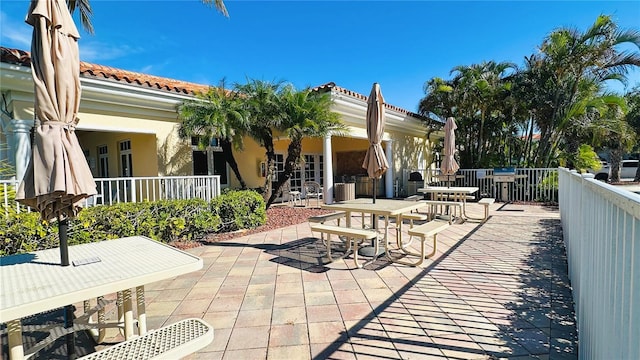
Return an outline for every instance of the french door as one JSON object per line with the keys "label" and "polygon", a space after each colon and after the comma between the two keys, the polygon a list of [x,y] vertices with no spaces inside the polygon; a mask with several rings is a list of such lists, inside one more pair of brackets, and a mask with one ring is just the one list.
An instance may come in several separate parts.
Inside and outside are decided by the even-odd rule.
{"label": "french door", "polygon": [[307,181],[313,181],[317,182],[321,185],[323,185],[324,175],[323,170],[324,166],[323,161],[324,163],[323,155],[319,154],[304,154],[303,156],[304,162],[299,169],[295,170],[290,181],[292,190],[303,191],[303,184]]}

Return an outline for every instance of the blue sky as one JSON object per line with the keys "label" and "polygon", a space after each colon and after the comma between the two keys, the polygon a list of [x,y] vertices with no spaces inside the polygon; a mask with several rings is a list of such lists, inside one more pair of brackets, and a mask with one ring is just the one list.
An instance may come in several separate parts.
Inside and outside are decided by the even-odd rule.
{"label": "blue sky", "polygon": [[[81,32],[80,48],[81,60],[128,70],[199,83],[215,85],[225,76],[228,83],[244,82],[247,77],[266,80],[286,80],[299,88],[319,85],[332,81],[341,86],[368,96],[372,82],[379,82],[387,102],[414,112],[423,94],[423,83],[434,77],[448,78],[451,67],[489,60],[513,62],[521,66],[525,56],[532,54],[547,34],[557,28],[569,26],[584,30],[602,13],[611,15],[621,28],[640,28],[640,1],[575,1],[565,2],[543,1],[389,1],[225,1],[231,17],[226,18],[195,0],[171,1],[116,1],[92,0],[95,35],[87,35],[76,21]],[[31,28],[23,22],[29,5],[27,0],[1,0],[0,5],[0,42],[2,46],[30,50]],[[631,74],[631,85],[640,83],[640,70]],[[622,86],[614,86],[614,90],[623,91]]]}

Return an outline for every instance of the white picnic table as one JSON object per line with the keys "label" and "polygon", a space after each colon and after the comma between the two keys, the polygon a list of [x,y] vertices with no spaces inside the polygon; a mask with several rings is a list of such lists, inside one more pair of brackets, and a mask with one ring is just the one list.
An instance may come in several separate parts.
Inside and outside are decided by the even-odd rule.
{"label": "white picnic table", "polygon": [[466,214],[466,204],[467,196],[476,193],[480,189],[477,187],[456,187],[434,186],[429,186],[424,188],[419,188],[417,191],[424,194],[432,194],[434,200],[441,200],[446,197],[448,201],[449,200],[457,201],[462,203],[462,220],[469,218]]}
{"label": "white picnic table", "polygon": [[[124,334],[127,340],[134,335],[133,330],[135,319],[137,321],[139,336],[147,332],[144,296],[144,285],[199,270],[203,267],[202,259],[164,244],[142,236],[135,236],[87,244],[69,246],[69,258],[72,265],[64,267],[60,265],[59,248],[51,249],[16,255],[0,257],[0,323],[7,323],[9,346],[9,355],[12,360],[24,358],[25,351],[23,347],[21,319],[36,314],[113,293],[123,292]],[[132,288],[136,288],[137,308],[137,319],[133,317],[133,300],[131,294]]]}
{"label": "white picnic table", "polygon": [[[351,213],[361,213],[364,221],[364,214],[372,214],[377,218],[379,216],[384,216],[384,235],[383,239],[386,249],[388,245],[388,235],[389,217],[395,217],[397,237],[401,236],[402,228],[401,230],[402,222],[400,218],[401,214],[410,212],[425,206],[422,203],[413,201],[385,199],[376,199],[375,204],[371,198],[360,198],[356,199],[321,205],[322,209],[341,211],[345,211],[346,215],[345,227],[351,227]],[[378,243],[376,240],[375,245],[375,253],[378,254]]]}

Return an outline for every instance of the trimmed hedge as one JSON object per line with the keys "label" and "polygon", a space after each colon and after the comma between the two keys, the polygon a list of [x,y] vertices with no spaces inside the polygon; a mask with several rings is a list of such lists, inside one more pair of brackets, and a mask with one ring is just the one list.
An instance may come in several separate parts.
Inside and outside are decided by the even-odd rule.
{"label": "trimmed hedge", "polygon": [[[258,227],[266,222],[265,204],[262,196],[254,191],[232,191],[225,192],[208,203],[201,199],[175,200],[135,203],[120,203],[108,206],[97,206],[81,210],[76,219],[71,219],[68,236],[69,244],[74,245],[130,236],[143,235],[162,242],[168,243],[174,241],[195,241],[210,233],[225,232]],[[17,213],[13,212],[8,214],[5,222],[0,223],[0,239],[3,239],[0,248],[0,256],[51,248],[59,246],[57,222],[49,223],[41,221],[38,213]]]}

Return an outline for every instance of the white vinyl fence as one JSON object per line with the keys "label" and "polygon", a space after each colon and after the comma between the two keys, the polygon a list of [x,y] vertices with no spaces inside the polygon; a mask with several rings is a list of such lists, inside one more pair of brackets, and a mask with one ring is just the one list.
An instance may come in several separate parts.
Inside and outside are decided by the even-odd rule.
{"label": "white vinyl fence", "polygon": [[[506,199],[502,199],[503,196],[502,183],[495,184],[492,178],[494,169],[460,169],[455,176],[451,176],[451,185],[462,186],[471,186],[479,188],[480,195],[508,201],[520,201],[531,202],[535,201],[544,202],[558,202],[557,175],[558,171],[557,168],[516,168],[516,175],[517,178],[514,183],[505,183],[506,188],[505,193]],[[407,195],[412,195],[416,193],[418,188],[430,183],[443,183],[442,179],[435,176],[435,174],[439,173],[439,169],[419,169],[418,171],[422,176],[425,182],[420,182],[416,184],[405,180],[404,189],[408,190]],[[408,172],[404,175],[404,179],[408,179]]]}
{"label": "white vinyl fence", "polygon": [[[98,194],[85,200],[85,206],[89,206],[127,202],[157,201],[159,200],[200,198],[208,201],[220,195],[220,176],[216,175],[208,176],[177,176],[155,177],[130,177],[108,178],[95,178]],[[11,192],[16,190],[19,182],[15,180],[0,180],[0,193],[3,209],[13,207],[18,211],[30,210],[14,201]]]}
{"label": "white vinyl fence", "polygon": [[220,194],[220,176],[216,175],[210,176],[177,176],[155,177],[131,177],[109,178],[95,178],[98,195],[87,200],[89,205],[100,204],[110,204],[122,202],[132,202],[185,199],[199,198],[209,201]]}
{"label": "white vinyl fence", "polygon": [[563,231],[576,310],[579,339],[579,359],[640,359],[640,195],[635,194],[593,179],[591,174],[582,175],[566,169],[559,169],[559,202]]}

